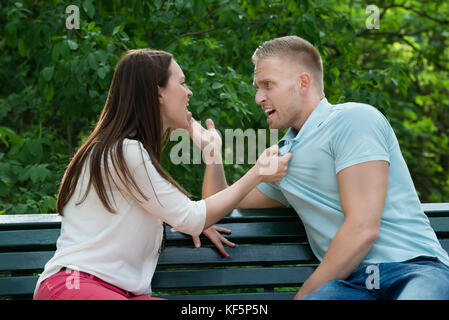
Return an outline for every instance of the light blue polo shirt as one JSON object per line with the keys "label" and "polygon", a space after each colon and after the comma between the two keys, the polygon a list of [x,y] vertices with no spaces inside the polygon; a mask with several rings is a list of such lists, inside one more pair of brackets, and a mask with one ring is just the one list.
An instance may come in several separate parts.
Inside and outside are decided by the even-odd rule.
{"label": "light blue polo shirt", "polygon": [[371,264],[403,261],[420,256],[433,256],[449,266],[449,256],[441,246],[423,211],[408,169],[403,157],[395,134],[385,117],[375,108],[369,105],[357,103],[349,103],[330,105],[325,97],[314,110],[298,133],[292,127],[278,143],[281,153],[291,152],[293,156],[289,163],[286,176],[278,183],[263,183],[257,186],[264,194],[282,203],[293,207],[303,222],[311,248],[317,258],[321,261],[327,250],[332,239],[345,220],[342,210],[337,179],[337,173],[345,168],[359,163],[376,160],[384,160],[390,162],[388,187],[385,206],[382,213],[379,236],[361,264]]}

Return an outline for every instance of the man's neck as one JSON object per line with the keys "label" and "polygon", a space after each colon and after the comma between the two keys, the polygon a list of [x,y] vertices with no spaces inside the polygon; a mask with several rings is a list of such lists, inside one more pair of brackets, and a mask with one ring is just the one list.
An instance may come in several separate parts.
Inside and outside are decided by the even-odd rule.
{"label": "man's neck", "polygon": [[322,99],[325,98],[324,94],[319,94],[321,95],[314,95],[304,100],[303,108],[300,115],[300,119],[292,126],[294,130],[298,133],[316,107],[317,107]]}

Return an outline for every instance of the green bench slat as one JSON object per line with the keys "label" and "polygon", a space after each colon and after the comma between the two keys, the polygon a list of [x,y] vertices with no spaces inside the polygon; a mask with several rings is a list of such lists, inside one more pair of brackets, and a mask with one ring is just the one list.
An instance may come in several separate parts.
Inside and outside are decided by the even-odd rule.
{"label": "green bench slat", "polygon": [[438,236],[439,237],[448,237],[449,235],[449,218],[445,217],[431,217],[430,219],[429,217],[430,224]]}
{"label": "green bench slat", "polygon": [[310,275],[316,267],[306,266],[301,267],[281,267],[259,268],[238,268],[216,269],[182,270],[158,271],[154,275],[152,283],[153,290],[159,289],[185,289],[232,288],[264,287],[289,286],[297,286],[305,281]]}
{"label": "green bench slat", "polygon": [[53,257],[54,251],[36,251],[34,252],[22,252],[0,253],[0,272],[17,271],[32,271],[36,270],[42,272],[46,263],[47,263],[49,259]]}
{"label": "green bench slat", "polygon": [[[229,240],[241,243],[246,243],[255,242],[259,243],[278,242],[295,242],[306,241],[306,235],[303,225],[297,221],[293,223],[290,221],[286,221],[278,222],[275,221],[271,222],[255,222],[235,223],[217,224],[217,226],[225,227],[231,230],[232,234],[226,236]],[[167,229],[167,242],[172,245],[183,244],[192,245],[192,240],[191,236],[176,232],[176,233],[171,232],[169,226]]]}
{"label": "green bench slat", "polygon": [[289,221],[298,219],[297,213],[291,208],[272,208],[263,210],[257,209],[236,209],[232,210],[229,214],[220,221],[221,223],[238,222],[246,222],[269,221]]}
{"label": "green bench slat", "polygon": [[[255,241],[259,243],[266,242],[280,242],[305,241],[305,232],[303,226],[298,221],[295,223],[284,221],[282,222],[258,222],[218,224],[232,230],[232,234],[227,236],[231,241],[235,241],[241,243],[246,243],[250,241]],[[60,229],[38,229],[36,230],[12,230],[0,232],[0,250],[12,249],[16,249],[20,250],[36,248],[43,246],[48,247],[55,246],[60,233]],[[167,241],[168,245],[192,245],[192,240],[191,236],[176,232],[171,232],[169,227],[167,227]]]}
{"label": "green bench slat", "polygon": [[28,295],[33,294],[38,278],[37,276],[23,276],[19,277],[6,278],[0,277],[0,296],[7,296]]}
{"label": "green bench slat", "polygon": [[[160,257],[158,262],[158,266],[165,267],[174,267],[178,266],[185,267],[193,266],[228,265],[263,265],[286,264],[313,263],[317,262],[308,244],[298,244],[294,245],[254,245],[248,246],[242,245],[238,245],[234,248],[227,248],[230,258],[223,258],[217,250],[213,247],[189,248],[181,247],[168,247]],[[0,272],[5,272],[15,270],[19,271],[28,270],[43,270],[44,266],[53,255],[54,251],[41,251],[37,252],[16,252],[0,253]]]}
{"label": "green bench slat", "polygon": [[422,207],[424,211],[429,217],[432,216],[438,216],[445,217],[449,216],[449,203],[424,203],[423,202]]}
{"label": "green bench slat", "polygon": [[0,231],[0,251],[7,250],[14,250],[40,248],[56,249],[56,242],[60,234],[60,229],[48,229],[26,230],[18,230]]}
{"label": "green bench slat", "polygon": [[[184,289],[239,288],[258,287],[297,286],[305,281],[316,267],[274,267],[272,268],[241,268],[219,269],[183,270],[157,271],[155,273],[152,282],[153,291],[164,289]],[[0,296],[5,295],[18,295],[33,294],[38,277],[36,276],[20,276],[9,278],[0,278]]]}
{"label": "green bench slat", "polygon": [[233,248],[225,248],[231,257],[223,258],[218,251],[214,247],[206,248],[185,248],[169,247],[159,258],[158,266],[172,266],[203,265],[251,265],[255,264],[262,265],[286,264],[312,263],[316,263],[317,261],[308,244],[282,245],[268,245],[252,245],[248,246],[242,245],[238,245]]}
{"label": "green bench slat", "polygon": [[[214,247],[189,248],[183,247],[168,247],[160,257],[158,263],[158,267],[179,267],[206,266],[260,265],[301,264],[313,264],[318,263],[308,244],[289,244],[285,245],[238,245],[234,248],[227,248],[228,253],[230,254],[230,258],[223,258]],[[43,270],[44,266],[53,255],[54,251],[39,251],[35,252],[22,252],[0,253],[0,272],[15,271],[39,271]],[[439,240],[444,250],[449,251],[449,240]]]}
{"label": "green bench slat", "polygon": [[[28,229],[36,229],[59,228],[61,217],[57,214],[21,214],[19,215],[0,215],[0,230],[13,230],[17,229],[21,230]],[[222,223],[235,222],[245,222],[294,220],[298,218],[296,212],[291,208],[274,208],[270,209],[234,209],[221,221]],[[449,217],[449,203],[423,203],[422,208],[427,215],[432,217]]]}
{"label": "green bench slat", "polygon": [[[306,237],[303,225],[298,221],[264,222],[230,223],[217,225],[226,227],[232,230],[232,234],[227,237],[232,241],[239,243],[246,243],[255,242],[259,243],[286,242],[299,242],[306,241]],[[15,249],[19,250],[32,249],[38,250],[43,247],[48,248],[55,247],[56,241],[60,233],[60,229],[38,229],[36,230],[18,230],[0,231],[0,251],[12,250]],[[439,238],[449,237],[449,217],[429,217],[430,223]],[[192,245],[192,240],[190,236],[180,233],[174,233],[169,231],[170,227],[167,227],[167,239],[168,245]]]}

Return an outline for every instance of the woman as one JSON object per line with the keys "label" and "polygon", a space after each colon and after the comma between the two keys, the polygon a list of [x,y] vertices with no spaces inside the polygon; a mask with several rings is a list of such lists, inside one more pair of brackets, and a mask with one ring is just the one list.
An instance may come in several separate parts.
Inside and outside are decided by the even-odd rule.
{"label": "woman", "polygon": [[129,51],[119,62],[114,73],[107,100],[96,127],[75,155],[68,166],[60,186],[56,207],[62,218],[61,232],[54,257],[48,262],[36,286],[35,299],[151,299],[151,280],[163,245],[164,223],[171,225],[173,230],[196,236],[218,221],[237,205],[247,192],[263,181],[280,181],[285,174],[289,157],[277,157],[277,146],[267,149],[248,173],[230,187],[204,200],[193,201],[188,198],[188,193],[165,172],[161,165],[162,142],[171,129],[180,128],[189,130],[195,142],[203,150],[208,146],[213,154],[214,144],[207,139],[213,136],[214,130],[209,120],[208,131],[193,120],[187,106],[192,93],[186,85],[183,71],[168,52],[143,49]]}

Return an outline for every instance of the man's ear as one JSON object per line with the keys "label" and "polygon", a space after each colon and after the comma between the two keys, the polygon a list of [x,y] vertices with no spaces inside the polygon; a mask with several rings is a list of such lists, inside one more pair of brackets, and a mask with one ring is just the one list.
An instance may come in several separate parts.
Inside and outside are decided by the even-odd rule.
{"label": "man's ear", "polygon": [[311,78],[309,73],[307,72],[303,72],[298,75],[298,86],[300,94],[306,94],[308,91],[311,85]]}

